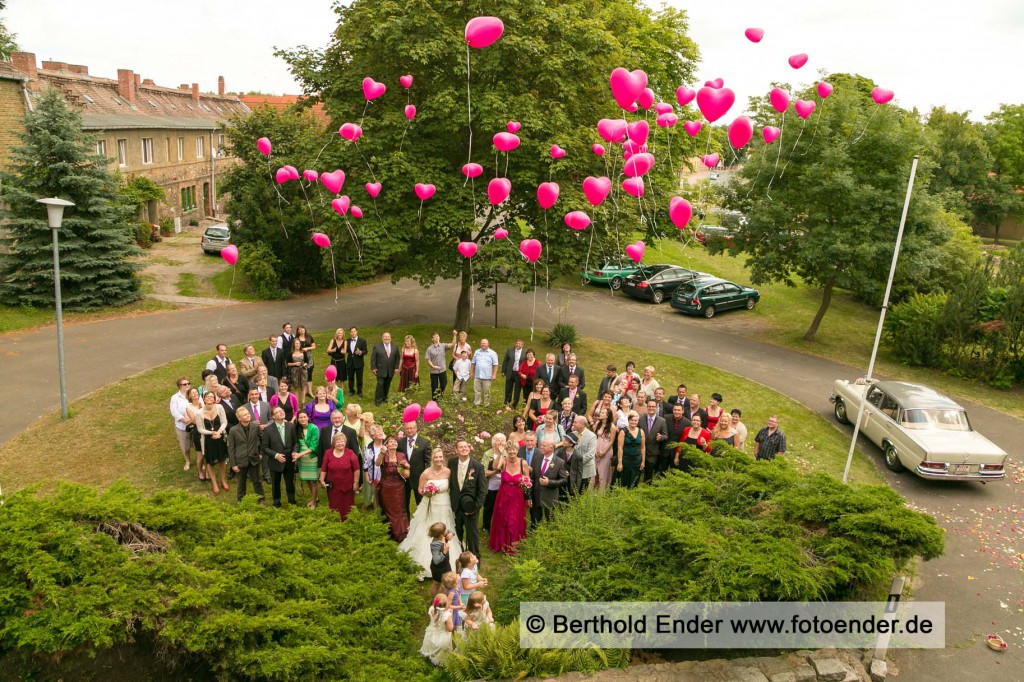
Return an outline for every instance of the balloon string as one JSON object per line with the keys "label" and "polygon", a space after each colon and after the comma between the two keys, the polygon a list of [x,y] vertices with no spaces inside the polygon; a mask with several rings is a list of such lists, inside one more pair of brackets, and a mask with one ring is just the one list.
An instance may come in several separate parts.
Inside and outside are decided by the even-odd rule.
{"label": "balloon string", "polygon": [[366,100],[365,104],[364,105],[364,109],[361,115],[359,125],[361,129],[365,118],[366,112],[370,103],[370,100]]}
{"label": "balloon string", "polygon": [[232,276],[231,281],[229,287],[229,291],[226,303],[222,307],[221,313],[217,324],[218,328],[220,328],[223,317],[225,311],[227,306],[231,301],[234,280],[237,269],[233,264],[232,267]]}
{"label": "balloon string", "polygon": [[315,231],[316,227],[316,223],[311,204],[306,193],[305,188],[299,180],[299,185],[305,199],[308,208],[310,213],[311,221],[311,230]]}
{"label": "balloon string", "polygon": [[422,219],[422,210],[424,201],[421,198],[421,200],[418,212],[418,231],[422,230],[421,229]]}
{"label": "balloon string", "polygon": [[328,133],[331,135],[331,139],[323,146],[315,159],[313,165],[315,166],[319,159],[322,154],[329,145],[336,140],[335,133]]}
{"label": "balloon string", "polygon": [[536,300],[537,278],[536,262],[533,266],[534,272],[534,280],[533,303],[533,310],[531,320],[531,324],[530,328],[531,334],[530,338],[533,342],[535,325],[536,307]]}
{"label": "balloon string", "polygon": [[470,53],[468,41],[467,40],[466,50],[467,84],[467,114],[468,136],[469,139],[467,163],[471,162],[472,156],[472,145],[473,139],[471,109],[471,96],[470,79],[471,75],[470,68]]}
{"label": "balloon string", "polygon": [[855,144],[865,135],[869,125],[875,114],[878,110],[879,106],[876,106],[868,120],[865,124],[864,128],[861,132],[850,144]]}
{"label": "balloon string", "polygon": [[473,321],[475,313],[475,283],[473,269],[473,260],[471,257],[469,261],[471,277],[471,323]]}
{"label": "balloon string", "polygon": [[[554,250],[549,247],[549,251],[545,254],[546,280],[546,287],[545,300],[549,308],[551,308],[549,297],[550,295],[550,283],[548,266]],[[548,232],[548,214],[546,209],[544,212],[544,222],[545,226],[544,231],[544,244],[549,245]]]}
{"label": "balloon string", "polygon": [[268,174],[270,175],[272,186],[280,201],[284,201],[286,204],[290,204],[283,196],[280,191],[277,185],[276,178],[275,174],[271,166],[269,157],[267,157],[266,161],[268,169]]}
{"label": "balloon string", "polygon": [[368,169],[375,183],[377,179],[373,170],[365,156],[363,154],[360,146],[359,146],[357,141],[353,141],[353,143],[359,153],[361,158],[364,162]]}
{"label": "balloon string", "polygon": [[335,305],[337,305],[339,296],[336,271],[335,262],[333,250],[333,244],[330,249],[332,268],[332,272],[334,281],[335,289]]}
{"label": "balloon string", "polygon": [[508,174],[509,158],[509,153],[506,153],[506,164],[504,173],[504,177],[507,178]]}
{"label": "balloon string", "polygon": [[827,99],[822,99],[822,105],[813,130],[812,136],[809,141],[808,145],[805,149],[801,154],[801,156],[806,155],[810,149],[813,142],[816,137],[817,130],[820,123],[823,112],[827,102]]}
{"label": "balloon string", "polygon": [[283,207],[281,206],[281,202],[283,199],[278,191],[279,221],[287,240],[290,238],[287,231],[283,221]]}
{"label": "balloon string", "polygon": [[[344,217],[344,222],[347,228],[355,246],[356,246],[358,258],[362,263],[362,257],[361,244],[356,233],[354,229],[347,218],[348,217]],[[332,254],[332,260],[333,258],[333,252]]]}
{"label": "balloon string", "polygon": [[796,141],[792,150],[791,151],[791,155],[787,158],[787,162],[784,166],[782,171],[779,176],[780,180],[781,180],[785,173],[791,160],[792,156],[795,152],[798,144],[802,135],[806,123],[806,119],[804,119]]}
{"label": "balloon string", "polygon": [[[698,209],[702,204],[702,199],[703,193],[704,183],[698,182],[698,196],[697,203]],[[710,143],[711,137],[710,130],[706,130],[707,135],[706,138],[706,146],[705,151],[703,156],[705,157],[708,155],[710,148]],[[702,131],[704,128],[702,125]],[[711,170],[709,167],[709,172]],[[703,164],[703,158],[702,161]]]}
{"label": "balloon string", "polygon": [[782,112],[780,127],[780,134],[776,141],[779,144],[777,157],[773,171],[766,190],[766,197],[770,200],[772,200],[770,193],[771,186],[772,186],[781,156],[783,141],[785,118],[785,111]]}
{"label": "balloon string", "polygon": [[400,142],[399,152],[401,153],[407,133],[412,123],[412,119],[409,119]]}

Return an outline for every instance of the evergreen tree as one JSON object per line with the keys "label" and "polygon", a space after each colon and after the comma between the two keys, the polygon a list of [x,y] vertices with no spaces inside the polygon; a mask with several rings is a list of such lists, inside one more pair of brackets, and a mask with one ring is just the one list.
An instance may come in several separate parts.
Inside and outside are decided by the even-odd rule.
{"label": "evergreen tree", "polygon": [[48,307],[54,303],[52,241],[45,210],[36,199],[55,196],[74,202],[75,206],[67,208],[59,234],[62,295],[65,308],[84,309],[127,304],[140,297],[140,285],[134,274],[137,266],[128,259],[138,251],[131,238],[130,209],[117,201],[115,180],[107,168],[106,160],[94,154],[95,140],[82,132],[80,115],[66,104],[58,90],[50,89],[42,96],[35,110],[25,117],[26,132],[20,135],[22,145],[12,150],[12,161],[0,175],[0,216],[4,228],[0,233],[0,296],[5,303]]}

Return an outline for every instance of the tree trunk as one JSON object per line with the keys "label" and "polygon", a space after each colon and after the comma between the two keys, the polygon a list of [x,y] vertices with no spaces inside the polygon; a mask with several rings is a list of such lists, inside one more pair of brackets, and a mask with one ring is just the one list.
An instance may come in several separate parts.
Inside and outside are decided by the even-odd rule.
{"label": "tree trunk", "polygon": [[472,284],[470,259],[464,257],[462,265],[460,292],[456,307],[456,312],[454,328],[460,331],[468,331],[470,322],[471,302],[471,282]]}
{"label": "tree trunk", "polygon": [[994,224],[994,238],[993,245],[1000,245],[999,237],[1000,231],[1000,225],[1001,221]]}
{"label": "tree trunk", "polygon": [[804,336],[804,340],[810,342],[814,342],[819,326],[829,307],[831,302],[832,293],[835,283],[835,278],[830,278],[823,289],[821,304],[807,331]]}

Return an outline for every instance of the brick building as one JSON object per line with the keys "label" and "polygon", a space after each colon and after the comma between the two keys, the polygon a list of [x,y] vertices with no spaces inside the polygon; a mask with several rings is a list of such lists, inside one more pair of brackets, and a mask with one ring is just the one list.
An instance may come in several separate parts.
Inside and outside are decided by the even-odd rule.
{"label": "brick building", "polygon": [[[112,170],[119,170],[127,176],[145,176],[164,188],[166,195],[164,203],[149,202],[144,219],[155,223],[167,216],[185,221],[217,216],[221,213],[219,178],[235,161],[225,148],[224,127],[234,115],[246,115],[250,111],[236,96],[224,94],[224,78],[218,78],[218,94],[201,93],[198,84],[173,88],[158,86],[130,70],[119,68],[116,80],[89,75],[88,67],[45,60],[39,66],[33,53],[15,52],[6,69],[0,66],[0,160],[5,159],[15,130],[22,128],[21,117],[45,88],[58,88],[67,102],[81,112],[85,131],[97,135],[97,153],[108,158]],[[15,110],[12,83],[17,83],[22,99],[20,115],[7,115],[8,106]]]}

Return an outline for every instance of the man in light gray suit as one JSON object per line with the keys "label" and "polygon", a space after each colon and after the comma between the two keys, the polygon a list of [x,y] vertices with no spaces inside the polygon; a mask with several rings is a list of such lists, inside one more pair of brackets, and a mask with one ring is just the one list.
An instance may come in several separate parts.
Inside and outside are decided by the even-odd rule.
{"label": "man in light gray suit", "polygon": [[596,465],[595,461],[597,440],[596,434],[587,428],[588,424],[586,418],[582,416],[577,416],[574,423],[573,432],[577,438],[571,462],[570,475],[570,489],[575,494],[580,494],[589,487],[590,481],[596,473]]}

